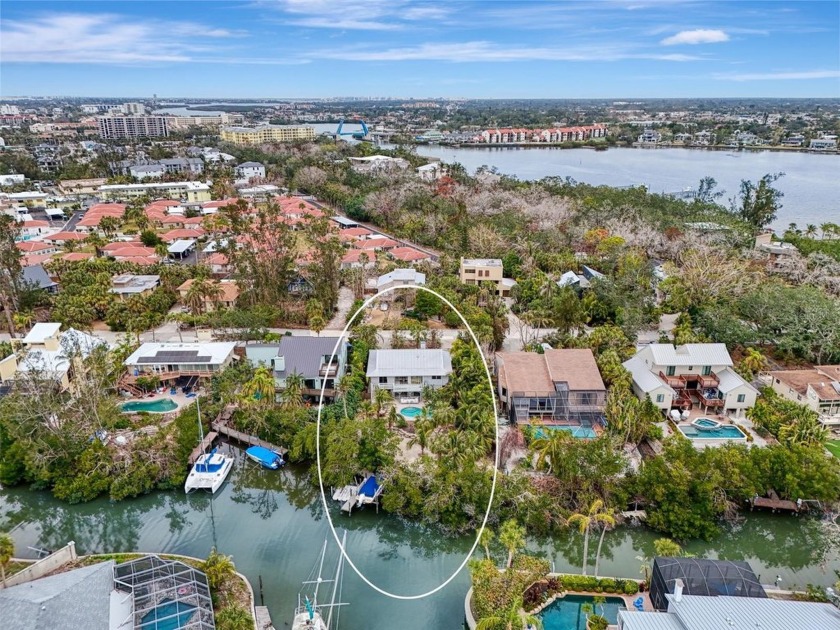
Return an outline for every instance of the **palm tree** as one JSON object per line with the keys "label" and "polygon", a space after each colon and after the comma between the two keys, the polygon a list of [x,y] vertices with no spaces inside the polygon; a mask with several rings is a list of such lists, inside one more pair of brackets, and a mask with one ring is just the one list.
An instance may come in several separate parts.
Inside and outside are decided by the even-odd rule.
{"label": "palm tree", "polygon": [[504,547],[508,550],[507,568],[511,568],[514,557],[517,552],[525,547],[525,528],[518,525],[516,519],[509,519],[502,524],[499,533],[499,540]]}
{"label": "palm tree", "polygon": [[829,430],[819,419],[818,414],[810,409],[802,406],[788,416],[789,422],[780,428],[778,438],[783,443],[807,446],[823,446],[829,437]]}
{"label": "palm tree", "polygon": [[536,439],[532,443],[532,449],[538,454],[537,463],[537,467],[541,467],[548,461],[548,471],[550,474],[554,465],[562,461],[568,447],[574,439],[569,431],[558,430],[554,430],[546,437]]}
{"label": "palm tree", "polygon": [[285,380],[285,388],[281,395],[281,407],[288,409],[296,409],[303,406],[303,391],[305,383],[303,377],[297,373],[292,373],[287,376]]}
{"label": "palm tree", "polygon": [[383,407],[393,402],[393,395],[389,390],[382,388],[377,388],[374,393],[373,401],[377,416],[381,415]]}
{"label": "palm tree", "polygon": [[480,535],[479,542],[485,551],[485,555],[488,560],[492,558],[491,557],[489,547],[495,537],[495,533],[493,531],[489,526],[485,526]]}
{"label": "palm tree", "polygon": [[14,324],[16,328],[21,329],[25,329],[29,327],[32,323],[34,319],[34,314],[30,311],[23,311],[14,313],[13,318]]}
{"label": "palm tree", "polygon": [[352,384],[350,380],[351,377],[345,373],[338,381],[336,385],[336,392],[342,401],[345,420],[349,418],[347,403],[347,395],[352,388]]}
{"label": "palm tree", "polygon": [[754,375],[759,373],[767,368],[767,359],[760,351],[754,348],[748,348],[745,355],[741,361],[741,365],[749,374]]}
{"label": "palm tree", "polygon": [[14,542],[10,535],[6,533],[0,533],[0,582],[5,582],[5,570],[13,555],[15,547]]}
{"label": "palm tree", "polygon": [[268,367],[262,366],[255,370],[254,374],[250,380],[245,383],[242,390],[243,402],[247,405],[258,405],[262,407],[270,406],[274,402],[275,386],[274,378]]}
{"label": "palm tree", "polygon": [[816,225],[812,224],[808,224],[806,227],[805,234],[807,237],[812,238],[816,235],[817,231],[817,229]]}
{"label": "palm tree", "polygon": [[176,312],[167,314],[166,319],[167,322],[174,323],[179,337],[179,342],[183,344],[183,338],[181,329],[181,325],[184,320],[183,313]]}
{"label": "palm tree", "polygon": [[582,575],[587,575],[587,567],[589,538],[592,527],[599,525],[603,525],[614,526],[615,520],[611,514],[611,510],[604,510],[604,502],[600,499],[596,499],[590,506],[586,513],[576,513],[570,516],[567,520],[568,525],[578,524],[580,532],[584,535],[584,541],[582,571]]}
{"label": "palm tree", "polygon": [[539,630],[543,628],[542,620],[538,616],[527,614],[522,610],[523,600],[520,595],[512,601],[509,608],[495,615],[481,619],[477,623],[476,630],[495,630],[498,628],[504,628],[504,630],[521,630],[525,627],[533,627]]}
{"label": "palm tree", "polygon": [[407,444],[411,447],[419,444],[421,451],[421,455],[425,454],[425,450],[429,444],[429,440],[435,427],[434,426],[430,418],[425,417],[421,417],[414,422],[414,435]]}
{"label": "palm tree", "polygon": [[602,512],[602,516],[600,524],[601,531],[597,548],[594,569],[594,574],[597,578],[598,574],[600,557],[604,538],[606,531],[614,527],[616,522],[613,513],[613,509],[606,509]]}

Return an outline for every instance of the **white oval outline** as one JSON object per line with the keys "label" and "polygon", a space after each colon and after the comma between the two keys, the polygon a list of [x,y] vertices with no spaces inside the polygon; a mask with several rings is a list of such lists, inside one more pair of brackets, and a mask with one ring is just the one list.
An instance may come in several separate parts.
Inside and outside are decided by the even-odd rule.
{"label": "white oval outline", "polygon": [[493,403],[495,438],[495,455],[490,499],[480,528],[471,549],[457,569],[441,584],[428,592],[416,595],[402,595],[394,594],[381,588],[369,580],[355,565],[343,546],[333,523],[325,494],[321,468],[320,435],[321,416],[326,383],[326,379],[323,380],[319,402],[316,430],[316,455],[320,494],[331,532],[344,558],[358,576],[370,587],[381,594],[394,599],[407,601],[419,600],[437,593],[453,581],[464,568],[477,548],[487,523],[494,499],[499,467],[499,442],[498,409],[489,369],[478,339],[469,324],[457,308],[446,298],[434,290],[424,286],[412,285],[398,285],[387,288],[368,298],[353,314],[348,320],[330,358],[330,364],[335,357],[340,343],[348,336],[349,327],[358,315],[374,301],[386,294],[399,289],[423,290],[436,296],[449,306],[459,317],[465,326],[482,357]]}

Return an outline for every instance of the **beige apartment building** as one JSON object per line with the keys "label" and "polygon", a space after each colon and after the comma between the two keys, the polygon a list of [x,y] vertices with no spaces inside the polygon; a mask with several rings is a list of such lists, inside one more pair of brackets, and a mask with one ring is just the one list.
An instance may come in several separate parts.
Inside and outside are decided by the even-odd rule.
{"label": "beige apartment building", "polygon": [[823,424],[835,426],[840,424],[840,365],[819,365],[808,369],[777,371],[772,371],[768,374],[772,380],[772,389],[785,398],[803,405],[818,413]]}
{"label": "beige apartment building", "polygon": [[186,181],[184,182],[163,182],[132,184],[106,185],[100,186],[98,190],[100,197],[104,200],[124,200],[149,195],[155,197],[180,199],[187,202],[194,203],[206,202],[211,200],[211,189],[209,185],[202,182]]}
{"label": "beige apartment building", "polygon": [[503,267],[501,259],[475,259],[461,258],[459,273],[461,283],[471,285],[475,285],[485,282],[491,282],[495,284],[496,288],[496,294],[503,297],[510,297],[511,290],[516,283],[514,280],[503,277]]}
{"label": "beige apartment building", "polygon": [[265,125],[261,125],[254,127],[242,127],[236,126],[222,127],[220,135],[222,140],[239,145],[253,145],[276,142],[284,142],[307,141],[315,139],[315,131],[313,127],[307,126]]}

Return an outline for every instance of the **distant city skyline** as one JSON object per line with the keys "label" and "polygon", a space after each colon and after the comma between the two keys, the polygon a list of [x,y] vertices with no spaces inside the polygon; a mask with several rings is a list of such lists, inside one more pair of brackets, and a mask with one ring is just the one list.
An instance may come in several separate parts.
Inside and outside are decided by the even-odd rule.
{"label": "distant city skyline", "polygon": [[4,0],[0,37],[0,97],[29,96],[151,97],[232,98],[325,98],[333,96],[485,98],[775,98],[840,97],[840,2],[705,2],[697,0],[604,0],[600,2],[422,2],[410,0],[263,0],[206,2],[62,2]]}

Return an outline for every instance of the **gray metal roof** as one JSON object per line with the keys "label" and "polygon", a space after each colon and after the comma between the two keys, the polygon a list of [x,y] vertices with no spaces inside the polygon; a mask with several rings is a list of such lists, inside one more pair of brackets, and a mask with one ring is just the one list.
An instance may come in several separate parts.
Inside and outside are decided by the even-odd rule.
{"label": "gray metal roof", "polygon": [[240,164],[236,167],[237,169],[244,168],[248,168],[263,167],[263,164],[262,164],[258,162],[251,161],[247,161],[249,162],[244,162]]}
{"label": "gray metal roof", "polygon": [[4,630],[40,630],[54,628],[65,630],[109,630],[110,594],[113,587],[113,574],[114,560],[69,571],[0,590],[0,627]]}
{"label": "gray metal roof", "polygon": [[450,374],[452,370],[450,353],[440,349],[386,349],[370,351],[367,369],[367,377],[416,376],[440,376]]}
{"label": "gray metal roof", "polygon": [[650,370],[643,360],[636,356],[626,361],[622,364],[631,374],[634,382],[643,392],[647,393],[655,390],[659,388],[664,388],[674,393],[672,389]]}
{"label": "gray metal roof", "polygon": [[619,611],[618,616],[619,621],[623,630],[685,630],[685,628],[680,622],[676,616],[661,612]]}
{"label": "gray metal roof", "polygon": [[739,387],[744,386],[757,392],[756,388],[744,379],[733,370],[727,367],[722,370],[718,370],[716,373],[719,379],[719,384],[718,388],[722,393],[727,393]]}
{"label": "gray metal roof", "polygon": [[426,275],[413,269],[397,269],[378,277],[376,283],[377,289],[393,282],[412,282],[417,285],[425,285]]}
{"label": "gray metal roof", "polygon": [[271,366],[271,362],[274,357],[284,356],[285,364],[285,370],[276,373],[281,377],[294,373],[298,374],[306,378],[318,378],[323,357],[332,355],[336,347],[336,343],[341,337],[333,337],[283,336],[279,344],[250,344],[245,346],[246,356],[252,363]]}
{"label": "gray metal roof", "polygon": [[673,595],[668,594],[669,613],[677,617],[686,630],[713,630],[718,628],[728,630],[786,630],[803,629],[840,630],[840,611],[831,604],[757,598],[722,596],[713,597],[684,595],[678,603]]}
{"label": "gray metal roof", "polygon": [[49,289],[58,285],[49,276],[41,263],[36,265],[23,267],[22,274],[24,282],[34,285],[41,289]]}
{"label": "gray metal roof", "polygon": [[732,366],[733,362],[724,343],[704,343],[686,344],[676,347],[671,344],[656,344],[649,344],[656,366],[696,366],[713,365]]}

